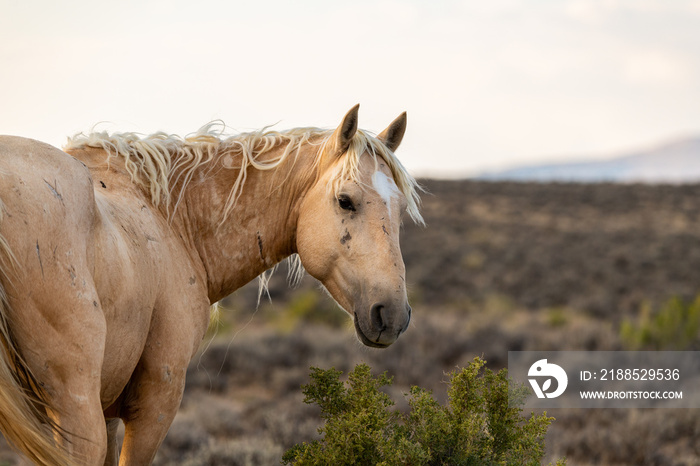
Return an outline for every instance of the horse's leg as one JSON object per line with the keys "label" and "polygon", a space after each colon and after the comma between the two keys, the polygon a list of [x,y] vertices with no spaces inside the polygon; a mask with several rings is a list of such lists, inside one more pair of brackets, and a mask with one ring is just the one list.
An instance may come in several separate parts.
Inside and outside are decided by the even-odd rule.
{"label": "horse's leg", "polygon": [[119,459],[119,446],[117,440],[117,435],[120,419],[116,418],[106,420],[107,442],[107,451],[104,466],[117,466]]}
{"label": "horse's leg", "polygon": [[101,373],[104,351],[105,322],[95,295],[91,296],[88,289],[83,288],[83,293],[77,293],[49,302],[50,297],[58,294],[47,295],[45,300],[36,299],[34,303],[27,302],[19,308],[25,318],[22,322],[16,320],[12,331],[17,341],[23,343],[20,347],[25,349],[24,356],[30,369],[47,394],[49,406],[47,413],[60,429],[57,440],[64,443],[67,450],[81,464],[95,465],[103,463],[107,444],[107,437],[100,395],[101,387]]}
{"label": "horse's leg", "polygon": [[[187,367],[205,333],[209,319],[209,301],[205,290],[196,290],[191,286],[187,293],[169,290],[165,293],[154,309],[149,335],[140,359],[123,395],[119,413],[125,425],[125,433],[120,456],[120,466],[148,464],[152,461],[178,410],[184,390]],[[175,278],[173,283],[189,282],[189,273]]]}
{"label": "horse's leg", "polygon": [[46,364],[55,366],[52,376],[45,379],[53,388],[51,395],[51,404],[57,408],[50,413],[60,427],[68,433],[68,449],[80,461],[90,465],[103,464],[107,445],[107,437],[100,394],[101,390],[101,371],[104,352],[104,319],[99,309],[95,309],[91,299],[88,309],[81,309],[93,315],[88,319],[86,313],[74,308],[75,322],[72,326],[72,331],[68,331],[60,336],[59,348],[53,347],[51,356]]}
{"label": "horse's leg", "polygon": [[107,438],[101,398],[102,376],[106,336],[106,322],[92,277],[89,258],[79,253],[89,247],[89,238],[83,233],[90,230],[77,228],[73,236],[67,238],[54,235],[55,243],[43,237],[29,243],[37,266],[25,267],[21,282],[17,280],[10,302],[13,339],[28,367],[45,393],[48,402],[47,413],[59,428],[58,439],[81,464],[103,464],[106,450]]}
{"label": "horse's leg", "polygon": [[155,339],[148,342],[143,356],[129,384],[125,400],[120,412],[125,425],[125,432],[119,465],[135,465],[150,464],[167,433],[179,407],[184,389],[186,370],[190,354],[176,354],[177,349],[168,344],[160,345],[167,341]]}

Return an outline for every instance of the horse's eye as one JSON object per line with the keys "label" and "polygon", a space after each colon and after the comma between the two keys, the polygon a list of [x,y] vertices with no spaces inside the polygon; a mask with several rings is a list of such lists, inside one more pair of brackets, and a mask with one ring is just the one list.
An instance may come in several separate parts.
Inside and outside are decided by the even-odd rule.
{"label": "horse's eye", "polygon": [[341,209],[354,212],[356,210],[353,202],[348,195],[340,195],[338,198],[338,205],[339,205]]}

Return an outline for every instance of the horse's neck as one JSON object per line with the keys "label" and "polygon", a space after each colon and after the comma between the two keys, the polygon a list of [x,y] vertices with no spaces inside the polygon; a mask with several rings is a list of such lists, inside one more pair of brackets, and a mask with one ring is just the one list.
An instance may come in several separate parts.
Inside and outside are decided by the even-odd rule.
{"label": "horse's neck", "polygon": [[[222,216],[236,174],[228,170],[213,171],[191,184],[176,211],[174,221],[181,228],[183,236],[203,265],[207,276],[209,299],[216,302],[242,286],[293,253],[296,249],[295,236],[299,204],[303,193],[290,192],[288,188],[275,189],[273,184],[287,177],[275,171],[261,171],[249,166],[245,183],[234,207],[222,223]],[[287,169],[280,166],[279,171]],[[291,181],[290,185],[299,185]]]}

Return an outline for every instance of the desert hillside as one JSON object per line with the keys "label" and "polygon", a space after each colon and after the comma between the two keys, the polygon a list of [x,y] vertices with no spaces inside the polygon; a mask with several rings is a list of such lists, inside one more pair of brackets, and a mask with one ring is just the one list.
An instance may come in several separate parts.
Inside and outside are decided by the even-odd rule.
{"label": "desert hillside", "polygon": [[501,183],[461,181],[425,181],[424,212],[428,229],[406,224],[402,247],[408,270],[407,275],[421,301],[429,305],[478,306],[495,296],[512,300],[514,305],[528,309],[565,307],[615,321],[622,315],[636,312],[646,299],[656,304],[675,295],[690,299],[700,292],[700,185],[657,185]]}

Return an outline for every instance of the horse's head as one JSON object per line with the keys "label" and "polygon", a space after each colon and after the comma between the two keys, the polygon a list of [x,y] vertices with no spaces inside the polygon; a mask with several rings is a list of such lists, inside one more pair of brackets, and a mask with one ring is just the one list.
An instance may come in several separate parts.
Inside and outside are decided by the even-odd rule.
{"label": "horse's head", "polygon": [[399,246],[399,233],[402,215],[407,209],[415,220],[422,221],[418,212],[415,180],[407,174],[393,154],[403,138],[406,126],[406,113],[400,116],[376,138],[357,130],[357,105],[346,116],[321,149],[319,164],[319,175],[301,203],[297,233],[297,251],[306,270],[323,284],[333,297],[353,318],[358,338],[367,346],[385,347],[393,343],[408,326],[411,316],[411,309],[408,303],[405,279],[405,268]]}

